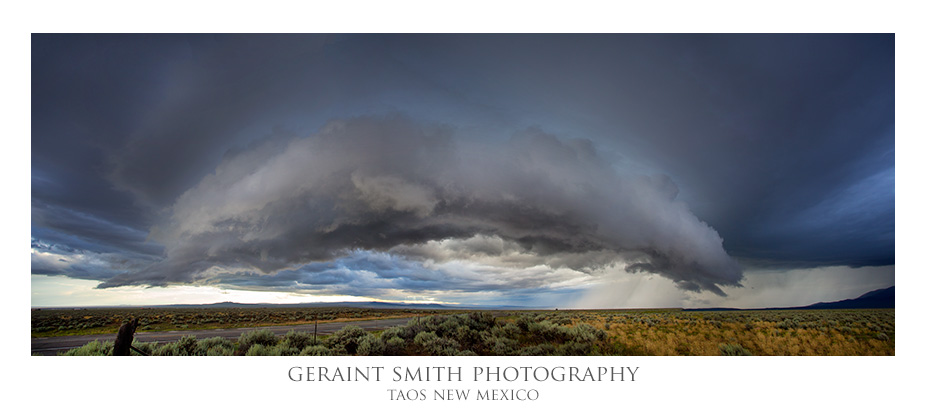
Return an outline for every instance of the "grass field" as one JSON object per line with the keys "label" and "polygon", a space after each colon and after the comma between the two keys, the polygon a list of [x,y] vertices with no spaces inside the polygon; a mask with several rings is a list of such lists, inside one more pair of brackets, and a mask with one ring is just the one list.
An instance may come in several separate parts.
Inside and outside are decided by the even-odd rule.
{"label": "grass field", "polygon": [[[687,355],[789,355],[814,356],[895,355],[895,309],[722,311],[704,312],[671,310],[506,311],[476,312],[433,310],[391,310],[344,308],[245,308],[213,309],[118,309],[36,310],[32,312],[32,337],[91,333],[114,334],[123,320],[133,317],[141,319],[138,331],[249,327],[335,321],[414,316],[408,325],[372,333],[349,326],[313,345],[307,345],[309,335],[295,332],[281,338],[260,330],[242,336],[235,341],[214,338],[197,341],[192,336],[171,344],[141,344],[151,353],[162,355],[573,355],[647,355],[664,356]],[[101,341],[70,354],[106,354],[106,340],[115,336],[101,336]]]}

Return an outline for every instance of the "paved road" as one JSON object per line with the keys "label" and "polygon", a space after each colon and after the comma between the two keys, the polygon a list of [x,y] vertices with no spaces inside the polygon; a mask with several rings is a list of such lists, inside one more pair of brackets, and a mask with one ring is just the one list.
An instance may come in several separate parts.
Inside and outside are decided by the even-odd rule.
{"label": "paved road", "polygon": [[[181,336],[194,335],[199,339],[219,336],[234,340],[238,338],[242,333],[252,331],[256,329],[267,329],[278,335],[283,335],[291,330],[313,333],[315,324],[305,324],[303,325],[273,326],[254,328],[219,329],[174,331],[160,332],[139,332],[134,335],[137,341],[146,342],[159,342],[163,343],[177,341]],[[46,356],[54,356],[59,352],[78,347],[95,340],[115,340],[115,334],[107,335],[87,335],[41,338],[32,338],[31,343],[32,354],[40,354]],[[411,318],[396,318],[361,321],[324,323],[317,324],[318,335],[325,335],[330,334],[348,325],[354,325],[370,331],[386,329],[390,327],[406,324]]]}

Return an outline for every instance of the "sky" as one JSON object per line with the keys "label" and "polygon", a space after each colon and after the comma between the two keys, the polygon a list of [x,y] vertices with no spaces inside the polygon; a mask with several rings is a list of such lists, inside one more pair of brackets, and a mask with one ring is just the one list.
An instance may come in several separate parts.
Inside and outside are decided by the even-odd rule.
{"label": "sky", "polygon": [[360,300],[577,308],[793,306],[851,298],[895,283],[895,44],[893,34],[785,35],[96,35],[32,34],[31,306],[149,305],[170,303],[355,301]]}

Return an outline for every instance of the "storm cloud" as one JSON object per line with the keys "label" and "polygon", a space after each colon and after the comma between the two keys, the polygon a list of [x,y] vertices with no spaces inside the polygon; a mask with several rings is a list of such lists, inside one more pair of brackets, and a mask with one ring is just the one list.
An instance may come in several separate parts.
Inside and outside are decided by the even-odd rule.
{"label": "storm cloud", "polygon": [[453,296],[453,301],[509,302],[536,303],[530,296],[583,293],[602,279],[658,279],[681,293],[740,296],[747,277],[781,270],[816,277],[812,268],[890,266],[895,262],[894,35],[825,35],[77,35],[37,34],[32,36],[32,273],[97,280],[101,287],[194,285],[390,298]]}
{"label": "storm cloud", "polygon": [[[674,281],[685,290],[722,292],[718,286],[736,286],[741,278],[741,268],[724,252],[720,236],[675,199],[679,189],[665,176],[619,175],[587,139],[561,139],[535,128],[519,132],[505,142],[488,147],[455,138],[451,127],[416,123],[407,117],[396,115],[384,117],[363,117],[332,121],[315,135],[290,141],[281,151],[258,147],[229,158],[174,203],[167,221],[153,230],[155,240],[166,246],[167,258],[148,269],[115,277],[103,284],[107,287],[143,283],[158,284],[200,281],[212,271],[226,269],[271,274],[308,263],[336,259],[357,250],[398,252],[432,241],[490,236],[515,244],[527,254],[546,258],[567,254],[578,255],[611,252],[610,260],[576,258],[567,266],[577,271],[622,262],[631,270],[657,273]],[[469,253],[498,254],[481,244],[463,244]]]}

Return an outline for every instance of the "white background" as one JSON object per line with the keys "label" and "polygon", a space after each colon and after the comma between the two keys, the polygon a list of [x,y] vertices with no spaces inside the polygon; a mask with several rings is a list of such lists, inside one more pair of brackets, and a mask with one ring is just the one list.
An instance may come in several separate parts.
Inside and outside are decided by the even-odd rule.
{"label": "white background", "polygon": [[[3,6],[3,112],[6,149],[2,153],[5,223],[2,249],[5,279],[2,298],[4,308],[2,390],[4,403],[16,409],[153,411],[174,410],[268,411],[309,410],[503,410],[525,407],[535,410],[569,411],[573,408],[617,411],[648,410],[696,411],[751,410],[917,410],[922,405],[913,397],[922,385],[919,370],[922,348],[919,293],[921,270],[916,260],[922,226],[918,215],[921,181],[920,153],[922,102],[922,38],[918,20],[923,15],[905,2],[803,1],[763,2],[729,1],[658,1],[621,3],[518,1],[514,2],[344,1],[328,4],[289,1],[231,2],[160,1],[148,3],[116,1],[46,1]],[[29,324],[30,290],[27,234],[30,230],[30,34],[34,32],[889,32],[897,34],[896,211],[897,325],[895,357],[767,357],[736,358],[706,357],[458,358],[126,358],[46,358],[29,356]],[[388,373],[383,382],[291,382],[287,376],[290,366],[356,366],[415,367],[436,365],[463,366],[464,382],[394,383]],[[639,366],[635,382],[474,383],[467,372],[474,366]],[[541,396],[536,402],[434,401],[413,402],[389,401],[388,388],[537,389]]]}

